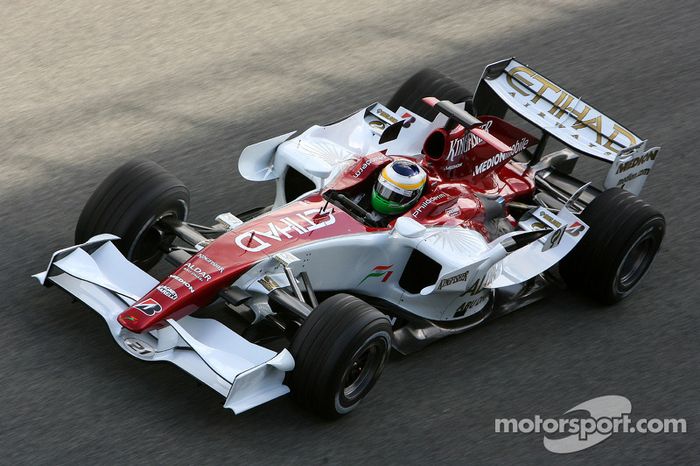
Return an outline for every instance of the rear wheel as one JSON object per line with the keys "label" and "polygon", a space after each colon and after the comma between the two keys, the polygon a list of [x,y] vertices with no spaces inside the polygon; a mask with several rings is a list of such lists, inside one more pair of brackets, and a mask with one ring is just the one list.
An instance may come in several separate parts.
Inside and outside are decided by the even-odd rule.
{"label": "rear wheel", "polygon": [[619,188],[614,188],[604,192],[594,199],[581,214],[581,219],[589,225],[590,229],[571,253],[564,258],[560,265],[560,273],[570,287],[579,289],[604,303],[614,303],[629,295],[644,277],[657,253],[665,232],[665,219],[660,213],[636,196]]}
{"label": "rear wheel", "polygon": [[169,217],[185,220],[189,209],[189,191],[179,179],[154,162],[142,160],[135,160],[126,163],[112,173],[101,183],[85,205],[77,223],[75,233],[76,244],[83,243],[93,236],[102,233],[111,233],[121,238],[115,244],[125,257],[146,271],[156,264],[162,256],[162,247],[172,242],[174,237],[165,235],[154,226],[158,220]]}
{"label": "rear wheel", "polygon": [[396,92],[387,105],[389,109],[395,111],[401,106],[410,110],[431,121],[437,116],[438,112],[433,108],[422,101],[422,97],[435,97],[441,100],[448,100],[455,103],[466,102],[466,111],[473,113],[472,101],[473,94],[454,80],[433,69],[425,68],[408,79]]}
{"label": "rear wheel", "polygon": [[296,400],[303,406],[324,417],[337,418],[354,410],[370,391],[380,376],[391,347],[391,326],[388,318],[378,310],[356,297],[345,294],[337,294],[322,302],[302,325],[295,335],[290,349],[295,359],[295,369],[289,374],[288,383]]}

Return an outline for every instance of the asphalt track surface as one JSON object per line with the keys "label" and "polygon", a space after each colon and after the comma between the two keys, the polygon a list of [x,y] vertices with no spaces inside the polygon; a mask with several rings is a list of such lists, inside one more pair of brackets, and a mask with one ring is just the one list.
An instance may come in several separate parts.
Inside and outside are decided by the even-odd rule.
{"label": "asphalt track surface", "polygon": [[[599,1],[380,2],[259,4],[255,2],[141,2],[76,0],[69,2],[4,2],[0,22],[0,213],[2,302],[0,376],[0,464],[119,463],[167,464],[330,463],[508,463],[629,464],[698,463],[700,408],[697,256],[698,230],[697,112],[700,107],[700,3],[693,1]],[[71,244],[79,209],[101,179],[123,162],[139,156],[156,160],[190,185],[194,221],[207,221],[220,211],[239,211],[271,201],[272,187],[245,182],[235,172],[237,154],[249,143],[338,118],[374,100],[387,100],[401,81],[421,67],[432,66],[473,87],[485,63],[515,55],[663,148],[643,196],[665,214],[669,228],[660,254],[638,293],[613,308],[601,308],[581,297],[564,293],[470,332],[440,342],[411,357],[393,359],[363,407],[339,423],[323,423],[282,398],[237,417],[222,408],[223,399],[172,365],[138,363],[114,345],[100,317],[56,290],[44,290],[28,277],[44,268],[52,251]],[[657,435],[619,434],[590,449],[567,455],[554,455],[543,448],[541,434],[495,434],[494,418],[557,417],[580,402],[609,393],[629,397],[634,417],[687,418],[689,433]],[[584,163],[582,174],[601,180],[604,168]]]}

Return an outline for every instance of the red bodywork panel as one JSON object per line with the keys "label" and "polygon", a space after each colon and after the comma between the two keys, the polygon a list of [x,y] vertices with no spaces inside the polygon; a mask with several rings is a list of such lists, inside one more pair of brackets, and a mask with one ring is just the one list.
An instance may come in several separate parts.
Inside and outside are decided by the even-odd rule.
{"label": "red bodywork panel", "polygon": [[[218,291],[228,286],[253,265],[272,254],[307,243],[338,236],[369,231],[366,227],[338,208],[324,216],[317,215],[326,202],[316,193],[307,198],[256,218],[219,237],[171,274],[137,303],[120,314],[118,320],[122,326],[136,333],[162,325],[165,319],[178,318],[208,304],[216,298]],[[144,308],[138,305],[147,301],[151,305]],[[159,306],[153,306],[154,300]]]}
{"label": "red bodywork panel", "polygon": [[423,151],[426,155],[426,159],[440,172],[443,178],[460,179],[462,183],[469,185],[476,183],[479,178],[505,164],[512,156],[537,143],[537,139],[520,129],[496,117],[484,116],[479,118],[483,123],[479,129],[490,134],[513,149],[508,152],[500,152],[492,146],[486,143],[462,126],[458,125],[450,131],[441,128],[432,133],[426,140]]}
{"label": "red bodywork panel", "polygon": [[[327,202],[316,192],[305,198],[256,218],[219,237],[171,274],[139,301],[119,315],[118,320],[122,326],[136,333],[163,326],[166,318],[179,318],[209,304],[216,298],[219,291],[232,283],[256,263],[278,252],[320,240],[357,233],[384,231],[393,228],[394,219],[384,229],[364,225],[337,206],[330,212],[330,205],[323,216],[318,214]],[[488,233],[484,225],[484,207],[475,194],[502,196],[506,201],[532,194],[535,182],[516,165],[508,162],[514,154],[536,142],[535,138],[503,121],[492,117],[482,117],[483,128],[516,150],[511,153],[499,153],[491,146],[474,139],[460,125],[449,133],[443,129],[446,143],[439,157],[424,156],[419,162],[428,174],[427,187],[421,199],[405,215],[425,225],[460,226],[478,231],[488,239]],[[361,158],[325,188],[340,191],[358,189],[370,189],[378,171],[393,159],[379,151]]]}

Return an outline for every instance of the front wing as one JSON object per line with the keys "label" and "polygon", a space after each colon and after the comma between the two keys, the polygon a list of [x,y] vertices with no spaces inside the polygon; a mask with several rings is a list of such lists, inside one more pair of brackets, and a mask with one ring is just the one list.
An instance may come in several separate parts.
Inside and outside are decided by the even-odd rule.
{"label": "front wing", "polygon": [[33,276],[44,286],[57,285],[86,304],[104,318],[114,339],[120,347],[133,356],[146,361],[170,361],[226,397],[224,406],[233,410],[237,414],[289,392],[289,388],[283,384],[285,372],[294,369],[294,359],[286,349],[278,353],[250,342],[217,321],[187,316],[177,320],[169,319],[163,328],[142,333],[132,333],[117,322],[117,316],[156,286],[158,281],[127,260],[111,242],[119,237],[107,234],[95,236],[83,244],[67,248],[54,253],[46,270]]}

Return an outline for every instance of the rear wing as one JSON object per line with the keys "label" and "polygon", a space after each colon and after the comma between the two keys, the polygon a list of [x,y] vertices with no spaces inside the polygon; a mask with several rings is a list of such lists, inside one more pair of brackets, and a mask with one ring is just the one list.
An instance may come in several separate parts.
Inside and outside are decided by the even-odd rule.
{"label": "rear wing", "polygon": [[487,66],[483,73],[476,90],[473,103],[477,115],[491,115],[503,118],[508,108],[541,129],[545,135],[550,135],[576,151],[613,164],[605,182],[605,188],[617,186],[638,194],[659,151],[658,147],[647,149],[645,140],[566,90],[515,59],[506,59]]}

